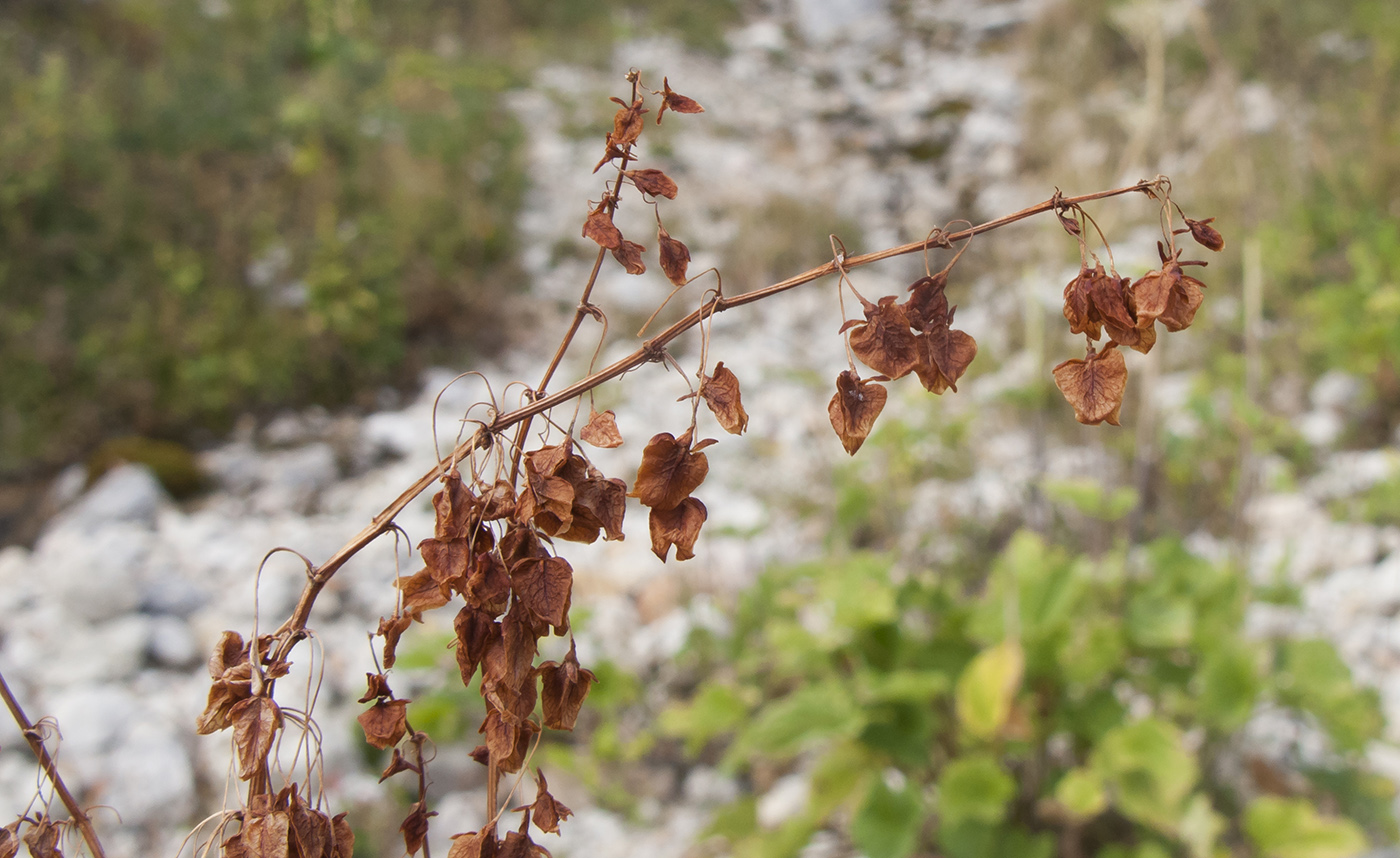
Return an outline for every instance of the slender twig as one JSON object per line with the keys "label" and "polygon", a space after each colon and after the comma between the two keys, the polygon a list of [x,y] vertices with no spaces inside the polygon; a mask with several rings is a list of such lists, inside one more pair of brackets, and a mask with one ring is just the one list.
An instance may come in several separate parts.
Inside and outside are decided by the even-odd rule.
{"label": "slender twig", "polygon": [[[497,416],[491,425],[457,447],[448,458],[436,464],[375,517],[365,528],[318,567],[306,586],[293,613],[275,633],[280,640],[273,660],[281,660],[303,636],[316,596],[340,567],[389,528],[395,517],[420,494],[436,482],[442,473],[477,449],[490,445],[492,437],[643,365],[661,359],[664,347],[714,313],[757,302],[838,272],[834,262],[828,262],[780,282],[733,297],[716,296],[647,341],[636,351],[556,392],[539,397],[513,411]],[[1155,190],[1161,181],[1160,177],[1126,186],[1074,197],[1057,196],[1007,215],[945,236],[951,244],[1055,209],[1128,194]],[[925,250],[926,242],[922,240],[846,258],[841,265],[847,270]]]}
{"label": "slender twig", "polygon": [[40,732],[28,719],[7,683],[2,673],[0,673],[0,693],[13,719],[19,727],[45,775],[54,787],[59,797],[77,826],[93,858],[105,858],[105,853],[87,813],[78,803],[59,774],[56,762],[47,750]]}

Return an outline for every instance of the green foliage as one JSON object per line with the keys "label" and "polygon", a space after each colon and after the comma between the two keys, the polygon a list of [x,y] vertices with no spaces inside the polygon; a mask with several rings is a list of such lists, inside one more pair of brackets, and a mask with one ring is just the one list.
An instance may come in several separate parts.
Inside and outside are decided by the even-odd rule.
{"label": "green foliage", "polygon": [[607,58],[613,36],[630,28],[678,27],[687,41],[717,49],[735,7],[729,0],[641,5],[627,2],[331,2],[327,0],[124,0],[97,3],[5,3],[0,14],[0,315],[0,365],[5,366],[6,392],[0,405],[0,472],[70,457],[115,431],[167,437],[225,428],[240,411],[314,402],[343,403],[414,376],[423,365],[487,352],[501,344],[501,299],[519,287],[514,221],[526,184],[520,123],[501,98],[541,60]]}
{"label": "green foliage", "polygon": [[[740,855],[793,855],[815,829],[837,827],[866,855],[895,858],[932,850],[957,858],[1013,854],[1050,856],[1074,837],[1082,854],[1214,856],[1220,854],[1325,858],[1338,849],[1396,837],[1394,821],[1384,806],[1394,791],[1364,769],[1358,752],[1384,728],[1375,694],[1356,686],[1330,644],[1315,640],[1246,640],[1239,633],[1250,589],[1237,571],[1201,560],[1173,539],[1089,559],[1051,548],[1031,532],[1013,536],[978,587],[968,588],[940,569],[894,577],[887,557],[865,553],[767,572],[741,602],[732,637],[710,645],[718,658],[733,657],[723,679],[702,683],[691,701],[672,707],[660,727],[696,754],[726,740],[725,765],[742,773],[762,760],[781,765],[805,760],[815,784],[805,812],[772,831],[758,825],[749,796],[721,815],[714,828]],[[1243,723],[1260,707],[1282,708],[1320,729],[1331,745],[1330,762],[1299,770],[1310,785],[1306,798],[1245,800],[1258,788],[1222,774]],[[1288,827],[1271,821],[1287,811]]]}

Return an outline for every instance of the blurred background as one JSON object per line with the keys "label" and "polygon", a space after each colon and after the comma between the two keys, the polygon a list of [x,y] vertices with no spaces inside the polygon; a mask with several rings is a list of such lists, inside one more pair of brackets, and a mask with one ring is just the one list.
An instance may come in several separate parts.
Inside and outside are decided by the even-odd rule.
{"label": "blurred background", "polygon": [[[593,170],[629,67],[699,100],[707,112],[647,126],[642,166],[665,168],[682,189],[661,215],[694,254],[693,272],[717,265],[734,295],[827,261],[834,233],[853,254],[919,239],[954,218],[982,221],[1042,200],[1168,175],[1186,215],[1213,218],[1227,245],[1198,276],[1210,287],[1195,325],[1132,356],[1121,428],[1078,426],[1048,372],[1082,348],[1059,311],[1080,255],[1055,223],[1024,224],[975,240],[953,274],[948,294],[981,350],[958,391],[937,398],[901,382],[861,455],[848,460],[825,420],[832,379],[845,365],[835,287],[824,282],[717,318],[710,353],[740,375],[750,432],[717,445],[702,497],[712,512],[694,562],[658,564],[640,535],[575,554],[579,657],[602,678],[574,735],[548,735],[538,754],[560,799],[577,810],[554,854],[1081,856],[1239,855],[1344,858],[1393,845],[1400,720],[1400,119],[1400,9],[1394,3],[1152,0],[664,0],[660,1],[14,0],[0,5],[0,505],[0,666],[35,714],[57,715],[79,791],[123,816],[99,821],[116,855],[175,854],[186,831],[221,803],[229,756],[222,738],[190,735],[208,687],[202,661],[223,628],[250,629],[258,558],[277,544],[323,559],[429,466],[469,407],[543,371],[593,260],[579,226],[603,186]],[[393,569],[417,562],[405,546],[384,546],[349,565],[325,598],[308,676],[326,676],[320,704],[327,797],[357,825],[357,855],[391,854],[410,793],[373,784],[383,763],[352,729],[376,617],[393,610]],[[434,850],[480,823],[483,778],[468,759],[481,704],[456,683],[447,619],[408,635],[394,686],[439,745]],[[654,367],[598,392],[630,443],[595,459],[629,483],[642,438],[685,428],[684,383]],[[1124,276],[1156,267],[1157,208],[1139,196],[1091,206]],[[603,359],[621,356],[670,285],[605,269],[597,299],[611,321]],[[0,731],[2,809],[23,811],[34,792],[34,770],[9,726]],[[898,294],[925,266],[913,257],[854,273],[863,295]],[[257,585],[264,624],[296,600],[299,569],[273,564]],[[432,416],[433,397],[464,369],[483,369],[495,386],[457,382]],[[432,530],[425,501],[400,519],[415,541]],[[650,212],[621,211],[623,233],[643,235]],[[660,319],[679,318],[699,299],[694,285]],[[564,365],[570,379],[585,371],[593,341]],[[675,347],[683,366],[700,359],[698,340]]]}

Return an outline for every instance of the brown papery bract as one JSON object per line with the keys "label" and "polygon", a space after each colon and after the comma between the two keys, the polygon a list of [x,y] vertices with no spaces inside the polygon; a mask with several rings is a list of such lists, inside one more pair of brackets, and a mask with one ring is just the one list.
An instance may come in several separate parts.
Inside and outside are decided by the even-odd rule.
{"label": "brown papery bract", "polygon": [[625,170],[624,175],[631,179],[637,188],[643,192],[654,197],[664,197],[674,200],[678,192],[678,188],[675,182],[662,171],[657,169]]}
{"label": "brown papery bract", "polygon": [[411,617],[397,614],[390,618],[381,618],[376,633],[384,639],[383,650],[383,667],[387,670],[394,665],[396,658],[396,647],[403,632],[407,630],[412,621]]}
{"label": "brown papery bract", "polygon": [[380,749],[387,749],[397,744],[403,737],[407,729],[406,714],[407,700],[400,699],[378,700],[370,709],[358,715],[357,720],[363,729],[368,743]]}
{"label": "brown papery bract", "polygon": [[448,586],[437,581],[429,570],[425,568],[411,576],[398,577],[395,581],[395,586],[402,591],[404,612],[408,617],[421,622],[423,611],[432,610],[447,604],[450,599],[450,591]]}
{"label": "brown papery bract", "polygon": [[558,634],[564,633],[570,604],[573,573],[570,564],[561,557],[544,557],[524,560],[511,568],[512,585],[517,599],[537,620],[554,626]]}
{"label": "brown papery bract", "polygon": [[275,734],[282,725],[281,711],[274,701],[266,697],[255,697],[239,701],[228,713],[234,729],[234,739],[239,765],[238,775],[241,779],[248,780],[260,771],[270,753]]}
{"label": "brown papery bract", "polygon": [[447,858],[496,858],[498,841],[494,829],[454,835]]}
{"label": "brown papery bract", "polygon": [[621,245],[623,238],[619,229],[613,224],[612,213],[606,202],[591,211],[585,222],[582,233],[584,237],[591,239],[604,248],[611,250],[617,249]]}
{"label": "brown papery bract", "polygon": [[542,770],[537,768],[537,792],[536,799],[530,807],[532,819],[537,827],[547,833],[559,834],[558,823],[573,815],[572,810],[560,802],[549,792],[547,782]]}
{"label": "brown papery bract", "polygon": [[716,365],[714,375],[702,377],[700,394],[723,428],[731,434],[740,435],[746,430],[749,418],[742,404],[739,381],[732,371],[721,361]]}
{"label": "brown papery bract", "polygon": [[63,829],[62,823],[57,822],[40,813],[37,820],[29,826],[22,839],[34,858],[63,858],[58,845]]}
{"label": "brown papery bract", "polygon": [[671,237],[662,225],[658,225],[658,235],[660,263],[663,271],[674,286],[683,286],[687,281],[687,271],[690,258],[688,247],[682,242]]}
{"label": "brown papery bract", "polygon": [[1090,346],[1084,360],[1075,359],[1067,360],[1054,368],[1053,373],[1057,386],[1074,409],[1076,418],[1081,424],[1096,425],[1106,421],[1114,426],[1119,425],[1118,417],[1125,389],[1127,374],[1125,362],[1115,343],[1111,342],[1097,353]]}
{"label": "brown papery bract", "polygon": [[694,492],[703,482],[708,472],[708,459],[699,450],[713,442],[702,441],[692,450],[692,432],[689,430],[678,439],[669,433],[661,433],[654,436],[645,447],[633,489],[629,496],[638,498],[644,506],[665,510],[673,509]]}
{"label": "brown papery bract", "polygon": [[1218,252],[1222,250],[1225,245],[1224,237],[1211,225],[1215,218],[1211,217],[1198,221],[1187,217],[1185,221],[1194,240],[1208,249]]}
{"label": "brown papery bract", "polygon": [[696,101],[686,96],[678,94],[670,89],[668,79],[663,78],[663,103],[657,115],[656,122],[660,124],[662,116],[668,108],[678,113],[693,114],[704,112],[704,108]]}
{"label": "brown papery bract", "polygon": [[590,415],[587,423],[580,432],[580,438],[594,447],[611,449],[621,446],[624,442],[616,423],[616,414],[611,410],[600,412],[590,409]]}
{"label": "brown papery bract", "polygon": [[428,811],[424,802],[419,801],[412,804],[408,814],[400,827],[408,854],[413,855],[422,849],[429,830],[429,818],[438,814],[433,811]]}
{"label": "brown papery bract", "polygon": [[650,511],[649,526],[653,552],[664,562],[672,545],[676,547],[676,560],[683,561],[694,557],[693,546],[707,517],[707,510],[703,503],[694,497],[687,497],[675,508],[668,510],[654,508]]}
{"label": "brown papery bract", "polygon": [[851,320],[842,325],[841,332],[852,329],[849,339],[851,349],[860,360],[873,370],[892,379],[900,378],[912,371],[919,362],[919,349],[904,306],[896,303],[896,296],[884,296],[876,304],[864,303],[865,321]]}
{"label": "brown papery bract", "polygon": [[640,255],[645,251],[645,247],[633,242],[624,239],[617,248],[611,249],[612,255],[624,268],[629,275],[640,275],[645,273],[646,267]]}
{"label": "brown papery bract", "polygon": [[643,115],[651,111],[643,107],[643,99],[638,97],[629,105],[620,99],[614,97],[610,100],[622,106],[616,113],[614,117],[614,124],[611,140],[612,144],[624,149],[634,143],[640,135],[644,126]]}
{"label": "brown papery bract", "polygon": [[829,402],[828,411],[830,422],[848,454],[854,455],[863,444],[887,400],[887,389],[871,380],[861,380],[853,371],[847,370],[837,376],[837,392]]}
{"label": "brown papery bract", "polygon": [[575,644],[571,641],[570,649],[563,662],[546,661],[537,668],[541,681],[541,698],[545,726],[555,729],[572,731],[580,709],[596,676],[590,671],[580,666],[577,658]]}

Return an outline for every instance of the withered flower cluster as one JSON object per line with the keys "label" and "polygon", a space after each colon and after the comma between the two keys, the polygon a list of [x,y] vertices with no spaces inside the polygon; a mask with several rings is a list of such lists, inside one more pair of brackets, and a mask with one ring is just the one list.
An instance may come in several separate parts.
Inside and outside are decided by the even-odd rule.
{"label": "withered flower cluster", "polygon": [[[1077,421],[1094,426],[1105,421],[1117,426],[1127,378],[1126,362],[1118,349],[1122,345],[1146,355],[1157,342],[1157,321],[1170,333],[1189,327],[1203,301],[1205,284],[1184,272],[1183,266],[1206,266],[1205,261],[1180,261],[1182,250],[1175,245],[1175,236],[1189,232],[1198,243],[1214,252],[1223,249],[1224,239],[1210,224],[1213,218],[1197,221],[1185,217],[1187,227],[1173,231],[1170,226],[1175,204],[1169,199],[1170,183],[1162,182],[1150,193],[1161,200],[1166,243],[1157,243],[1161,267],[1148,272],[1134,282],[1106,269],[1096,258],[1092,269],[1081,221],[1092,219],[1076,205],[1071,214],[1061,213],[1061,221],[1080,242],[1082,263],[1079,273],[1065,286],[1063,313],[1072,333],[1086,336],[1086,357],[1062,362],[1052,370],[1057,386],[1074,409]],[[1097,350],[1093,344],[1106,332],[1108,342]]]}

